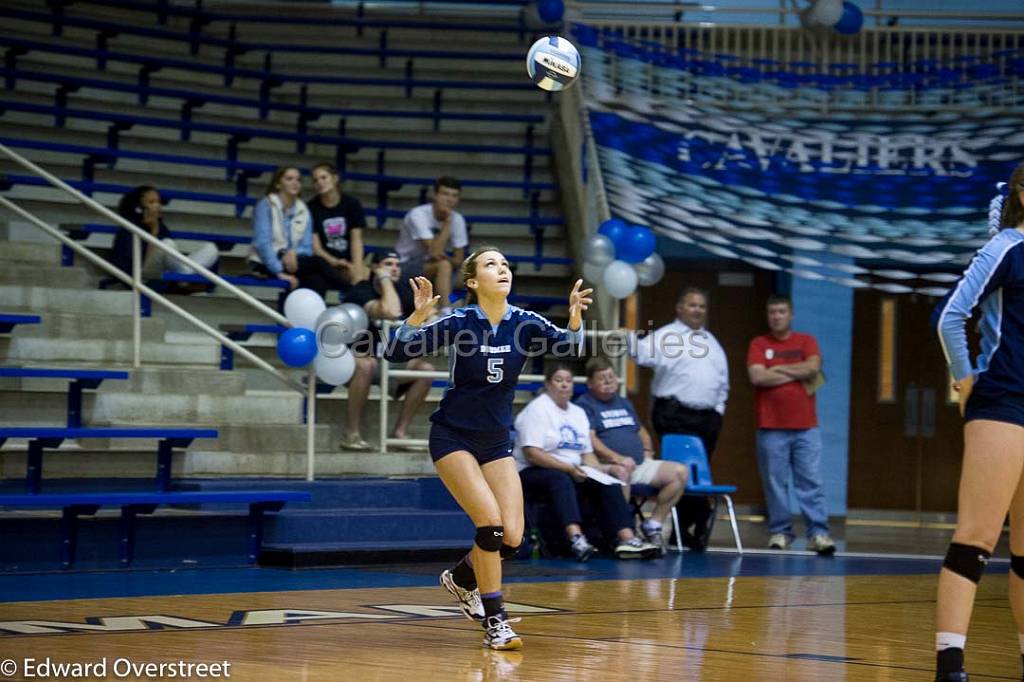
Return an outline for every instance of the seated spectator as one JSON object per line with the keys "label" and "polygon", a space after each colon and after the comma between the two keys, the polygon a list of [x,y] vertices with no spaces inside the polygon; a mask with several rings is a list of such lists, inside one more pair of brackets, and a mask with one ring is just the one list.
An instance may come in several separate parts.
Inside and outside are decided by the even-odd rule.
{"label": "seated spectator", "polygon": [[[371,279],[357,283],[347,294],[346,301],[363,306],[371,322],[371,329],[350,346],[356,357],[356,369],[348,387],[345,435],[340,447],[344,450],[369,451],[375,448],[361,437],[361,422],[370,387],[379,377],[379,363],[376,350],[380,337],[381,322],[385,320],[400,320],[412,314],[414,307],[412,290],[402,277],[400,262],[396,251],[374,253]],[[406,438],[408,428],[430,390],[432,380],[428,378],[401,378],[393,381],[393,397],[400,398],[404,393],[405,399],[391,434],[392,438]],[[427,359],[415,358],[406,363],[391,365],[394,369],[433,370],[433,366]]]}
{"label": "seated spectator", "polygon": [[358,199],[341,192],[339,175],[335,166],[329,163],[320,163],[313,167],[311,175],[317,195],[308,202],[313,222],[313,252],[339,271],[342,277],[351,285],[366,279],[368,275],[364,266],[363,230],[366,226],[364,209]]}
{"label": "seated spectator", "polygon": [[347,290],[350,284],[329,263],[313,253],[312,241],[313,237],[312,221],[309,209],[299,196],[302,184],[300,171],[294,167],[280,167],[275,171],[262,199],[256,205],[253,215],[254,236],[249,259],[250,265],[257,274],[283,279],[289,283],[290,290],[300,287],[308,288],[323,296],[328,288]]}
{"label": "seated spectator", "polygon": [[[457,179],[445,176],[437,179],[434,186],[432,202],[412,209],[405,215],[396,248],[401,258],[404,277],[426,276],[432,281],[435,294],[440,295],[441,311],[444,315],[451,310],[450,294],[453,288],[453,277],[458,276],[468,242],[468,233],[465,218],[455,210],[459,203],[462,186]],[[446,254],[451,249],[452,255]]]}
{"label": "seated spectator", "polygon": [[613,366],[607,359],[598,357],[590,360],[586,368],[588,392],[575,401],[587,414],[591,426],[590,436],[594,451],[600,461],[618,467],[616,474],[625,483],[649,485],[659,490],[652,516],[643,522],[642,531],[647,541],[656,546],[664,553],[662,526],[671,510],[682,496],[687,480],[687,469],[682,463],[654,460],[653,441],[639,419],[631,402],[618,394],[619,380]]}
{"label": "seated spectator", "polygon": [[589,422],[583,409],[570,402],[573,391],[573,375],[565,365],[552,366],[545,374],[545,392],[533,400],[520,412],[515,421],[515,453],[526,499],[546,502],[551,507],[566,535],[577,560],[583,562],[590,558],[595,549],[584,534],[579,499],[586,499],[599,517],[602,532],[607,541],[615,540],[614,553],[618,559],[652,558],[659,555],[658,548],[636,537],[633,530],[633,518],[619,485],[605,485],[590,478],[581,466],[586,465],[607,473],[612,466],[599,464],[591,447]]}
{"label": "seated spectator", "polygon": [[[177,246],[171,237],[161,215],[161,199],[158,190],[151,186],[144,185],[135,188],[123,196],[118,205],[118,212],[121,217],[147,231],[167,245],[177,250]],[[166,271],[184,274],[195,274],[193,268],[177,260],[158,248],[153,246],[141,238],[142,276],[145,280],[159,280]],[[127,273],[132,274],[132,233],[126,229],[119,229],[115,236],[111,258],[113,264]],[[219,253],[216,245],[211,242],[203,242],[187,256],[209,270],[217,263]]]}

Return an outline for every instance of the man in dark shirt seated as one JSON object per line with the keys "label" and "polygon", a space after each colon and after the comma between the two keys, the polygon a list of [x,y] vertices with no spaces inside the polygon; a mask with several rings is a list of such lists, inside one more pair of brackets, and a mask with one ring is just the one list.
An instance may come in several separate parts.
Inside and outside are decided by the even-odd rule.
{"label": "man in dark shirt seated", "polygon": [[687,470],[682,464],[654,459],[653,441],[641,423],[631,402],[618,394],[619,380],[612,364],[605,358],[598,357],[590,360],[586,367],[588,392],[577,399],[576,404],[583,408],[589,419],[593,449],[599,460],[615,466],[609,473],[616,473],[626,484],[646,484],[659,489],[653,513],[642,523],[642,531],[648,541],[664,550],[662,526],[667,516],[683,494],[687,480]]}
{"label": "man in dark shirt seated", "polygon": [[[401,275],[400,262],[396,251],[376,252],[373,257],[370,278],[354,285],[345,295],[345,302],[362,306],[370,320],[370,329],[352,344],[351,348],[356,357],[356,370],[348,386],[345,438],[339,447],[344,450],[367,451],[376,449],[361,437],[361,422],[370,387],[379,377],[378,345],[382,320],[402,320],[414,311],[412,291]],[[393,396],[397,399],[404,395],[405,399],[391,434],[392,438],[406,438],[409,425],[428,394],[432,382],[430,378],[403,378],[392,380]],[[392,365],[395,369],[434,370],[433,365],[427,359],[417,358],[406,363]]]}

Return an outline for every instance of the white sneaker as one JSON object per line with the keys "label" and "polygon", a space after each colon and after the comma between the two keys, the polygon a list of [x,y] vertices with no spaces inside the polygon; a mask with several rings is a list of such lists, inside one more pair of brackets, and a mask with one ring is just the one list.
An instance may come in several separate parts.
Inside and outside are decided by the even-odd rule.
{"label": "white sneaker", "polygon": [[523,644],[521,638],[512,630],[510,623],[519,621],[518,618],[508,619],[506,615],[500,614],[486,619],[484,623],[485,635],[482,646],[497,650],[517,650],[522,648]]}
{"label": "white sneaker", "polygon": [[654,526],[644,523],[642,526],[642,532],[645,540],[651,544],[658,548],[658,556],[661,557],[665,556],[666,552],[665,544],[663,536],[663,530],[662,525]]}
{"label": "white sneaker", "polygon": [[454,581],[451,570],[445,569],[440,576],[440,585],[456,599],[460,609],[466,618],[478,622],[483,620],[485,614],[480,595],[479,589],[467,590],[457,585]]}
{"label": "white sneaker", "polygon": [[617,558],[622,560],[635,559],[651,559],[660,556],[660,548],[635,536],[628,540],[620,541],[615,547],[614,552]]}
{"label": "white sneaker", "polygon": [[782,533],[771,534],[768,545],[770,549],[785,550],[788,548],[789,542],[789,537]]}
{"label": "white sneaker", "polygon": [[811,537],[808,541],[808,549],[815,551],[819,554],[824,555],[832,555],[836,550],[836,546],[834,540],[826,533],[820,533]]}
{"label": "white sneaker", "polygon": [[596,550],[582,533],[572,539],[571,544],[572,551],[577,561],[582,563],[587,561],[596,551]]}

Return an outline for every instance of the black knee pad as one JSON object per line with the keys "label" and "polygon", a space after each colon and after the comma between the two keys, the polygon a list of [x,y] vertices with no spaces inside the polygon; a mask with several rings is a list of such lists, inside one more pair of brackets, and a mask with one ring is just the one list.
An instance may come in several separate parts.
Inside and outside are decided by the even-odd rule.
{"label": "black knee pad", "polygon": [[955,542],[950,544],[943,566],[949,570],[975,583],[979,583],[990,558],[991,553],[985,549]]}
{"label": "black knee pad", "polygon": [[1011,552],[1011,570],[1020,578],[1024,581],[1024,556],[1014,555]]}
{"label": "black knee pad", "polygon": [[476,528],[475,543],[482,550],[490,552],[497,552],[503,547],[504,533],[503,526],[484,526]]}
{"label": "black knee pad", "polygon": [[522,543],[519,545],[514,547],[506,544],[502,544],[499,553],[502,559],[507,560],[514,558],[518,553]]}

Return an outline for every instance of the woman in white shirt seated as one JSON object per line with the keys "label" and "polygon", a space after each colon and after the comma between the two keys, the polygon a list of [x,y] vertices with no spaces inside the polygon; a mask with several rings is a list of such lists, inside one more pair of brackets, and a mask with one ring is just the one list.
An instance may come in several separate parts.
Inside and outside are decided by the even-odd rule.
{"label": "woman in white shirt seated", "polygon": [[634,536],[632,516],[619,485],[606,485],[589,478],[583,467],[587,466],[605,472],[609,465],[601,465],[593,452],[589,435],[590,429],[589,421],[583,409],[570,402],[573,392],[573,375],[567,366],[559,364],[550,368],[545,375],[545,391],[526,406],[516,418],[515,455],[520,471],[525,497],[528,501],[546,502],[565,531],[577,560],[586,561],[596,550],[583,533],[579,499],[586,499],[597,513],[603,535],[613,544],[615,556],[620,559],[653,558],[660,554],[657,547]]}

